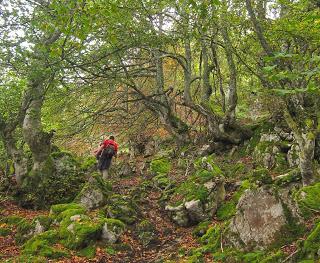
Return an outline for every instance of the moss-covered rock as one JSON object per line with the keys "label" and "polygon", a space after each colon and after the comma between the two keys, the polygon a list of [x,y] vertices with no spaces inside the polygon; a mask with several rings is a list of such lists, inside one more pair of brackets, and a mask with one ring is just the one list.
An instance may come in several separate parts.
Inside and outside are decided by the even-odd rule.
{"label": "moss-covered rock", "polygon": [[274,183],[277,185],[282,186],[286,186],[292,184],[290,183],[295,183],[301,181],[301,173],[299,168],[296,168],[286,173],[276,177],[274,180]]}
{"label": "moss-covered rock", "polygon": [[198,224],[192,232],[193,236],[198,237],[202,237],[207,231],[211,222],[209,221],[204,221],[206,222],[202,222]]}
{"label": "moss-covered rock", "polygon": [[303,232],[304,228],[300,221],[300,217],[297,213],[297,208],[289,195],[277,191],[277,189],[271,189],[260,188],[247,191],[243,194],[237,205],[237,211],[230,224],[227,233],[225,237],[228,242],[228,244],[238,249],[244,249],[247,251],[251,251],[255,249],[266,249],[272,247],[279,247],[298,238]]}
{"label": "moss-covered rock", "polygon": [[171,165],[170,160],[165,157],[163,157],[156,159],[152,160],[150,164],[150,168],[151,172],[155,173],[156,174],[166,174],[170,171],[171,167]]}
{"label": "moss-covered rock", "polygon": [[316,212],[320,212],[320,183],[316,183],[316,184],[309,186],[304,187],[302,188],[296,193],[295,198],[297,201],[304,217],[308,218],[309,217]]}
{"label": "moss-covered rock", "polygon": [[54,230],[50,230],[35,236],[29,240],[23,245],[22,254],[26,255],[41,256],[54,259],[62,257],[68,257],[69,253],[63,250],[54,248],[53,245],[57,242],[58,238],[58,233]]}
{"label": "moss-covered rock", "polygon": [[108,198],[107,203],[107,204],[104,209],[105,213],[106,216],[111,218],[118,219],[122,221],[127,224],[132,224],[136,221],[137,217],[137,207],[130,197],[130,196],[119,195],[117,194],[113,194]]}
{"label": "moss-covered rock", "polygon": [[102,237],[101,235],[102,240],[103,240],[109,244],[113,244],[116,243],[123,232],[125,228],[125,224],[119,220],[117,219],[112,219],[108,218],[103,220]]}
{"label": "moss-covered rock", "polygon": [[218,220],[223,221],[230,219],[231,217],[235,215],[236,211],[236,207],[238,202],[240,198],[247,189],[253,188],[256,186],[249,181],[250,180],[245,180],[243,181],[242,181],[240,186],[238,190],[232,195],[231,199],[225,202],[221,203],[221,204],[218,208],[216,213]]}
{"label": "moss-covered rock", "polygon": [[59,236],[61,244],[70,249],[76,250],[81,249],[86,247],[101,237],[101,233],[103,225],[103,221],[96,219],[86,219],[84,220],[76,221],[67,223],[67,221],[60,225],[59,232]]}
{"label": "moss-covered rock", "polygon": [[36,216],[30,223],[29,221],[24,219],[20,221],[17,225],[17,231],[15,236],[15,240],[18,244],[22,244],[29,239],[35,235],[36,235],[48,230],[53,220],[50,216]]}
{"label": "moss-covered rock", "polygon": [[261,185],[264,184],[272,184],[273,182],[273,180],[268,169],[264,168],[258,168],[260,169],[256,169],[251,172],[249,179],[251,181],[254,183]]}
{"label": "moss-covered rock", "polygon": [[209,162],[206,158],[201,158],[196,165],[199,169],[194,172],[195,173],[174,189],[171,199],[165,208],[169,213],[171,219],[179,225],[184,226],[196,224],[202,221],[207,220],[213,216],[221,202],[225,199],[224,177],[220,169],[210,160]]}
{"label": "moss-covered rock", "polygon": [[88,210],[93,209],[104,206],[106,203],[108,198],[111,193],[112,189],[112,187],[111,183],[103,179],[101,175],[98,173],[92,173],[91,177],[87,183],[84,186],[81,191],[77,196],[74,201],[81,204],[87,208]]}
{"label": "moss-covered rock", "polygon": [[55,217],[59,215],[61,213],[67,210],[82,209],[84,209],[84,206],[80,204],[76,203],[66,203],[62,204],[58,204],[51,206],[50,210],[50,214]]}
{"label": "moss-covered rock", "polygon": [[41,168],[37,170],[31,170],[28,175],[24,179],[21,187],[17,193],[16,198],[22,206],[36,208],[46,208],[53,204],[68,202],[72,201],[80,190],[84,183],[85,177],[84,173],[80,170],[80,165],[75,158],[70,153],[60,152],[54,152],[49,157]]}

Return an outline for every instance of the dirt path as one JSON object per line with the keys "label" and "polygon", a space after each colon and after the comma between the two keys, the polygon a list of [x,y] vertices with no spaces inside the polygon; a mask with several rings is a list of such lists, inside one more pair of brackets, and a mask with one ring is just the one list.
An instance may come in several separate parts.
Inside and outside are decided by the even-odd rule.
{"label": "dirt path", "polygon": [[[199,245],[192,235],[192,228],[184,228],[174,225],[167,216],[159,205],[158,201],[161,195],[160,191],[152,189],[142,201],[140,208],[141,219],[146,219],[155,227],[157,235],[158,242],[147,247],[142,244],[137,236],[134,232],[132,227],[128,227],[127,231],[121,236],[121,243],[126,245],[128,249],[123,251],[119,251],[114,255],[107,254],[104,247],[98,247],[96,257],[92,259],[81,258],[73,254],[71,258],[58,260],[51,260],[47,262],[57,262],[64,263],[68,262],[83,263],[87,262],[138,263],[147,263],[156,262],[162,260],[174,258],[174,262],[179,262],[178,252],[183,251],[186,253]],[[22,209],[10,202],[1,203],[1,216],[16,215],[32,220],[35,216],[48,214],[48,211],[35,211]],[[14,228],[10,236],[4,237],[0,237],[0,254],[2,254],[2,260],[20,255],[20,249],[15,243],[14,238],[15,230]],[[115,181],[114,186],[115,193],[123,194],[127,194],[133,189],[139,186],[143,180],[141,177],[133,177],[131,178],[119,179]]]}

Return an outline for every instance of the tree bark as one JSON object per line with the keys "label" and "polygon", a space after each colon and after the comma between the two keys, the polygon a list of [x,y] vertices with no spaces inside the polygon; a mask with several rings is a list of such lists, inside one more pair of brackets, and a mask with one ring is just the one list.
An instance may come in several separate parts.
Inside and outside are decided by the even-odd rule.
{"label": "tree bark", "polygon": [[48,158],[51,150],[51,139],[52,135],[48,133],[43,131],[41,119],[41,109],[43,104],[44,98],[44,82],[41,78],[40,80],[31,80],[30,85],[28,97],[30,97],[31,101],[25,115],[22,128],[23,133],[23,137],[25,141],[28,145],[32,153],[33,161],[33,170],[37,170],[41,169]]}
{"label": "tree bark", "polygon": [[229,90],[227,102],[228,102],[227,110],[225,116],[224,120],[224,124],[228,126],[229,125],[233,124],[235,121],[236,116],[235,112],[237,104],[238,97],[237,94],[237,72],[233,57],[232,48],[231,42],[225,25],[223,25],[221,29],[221,33],[225,44],[224,49],[226,54],[227,62],[229,70]]}
{"label": "tree bark", "polygon": [[13,135],[14,131],[11,126],[7,124],[4,120],[0,113],[0,138],[1,138],[3,142],[8,156],[12,159],[15,171],[15,175],[16,181],[18,186],[21,186],[21,184],[25,176],[27,175],[28,171],[27,162],[28,164],[27,158],[25,157],[22,149],[17,148],[16,143],[16,141]]}

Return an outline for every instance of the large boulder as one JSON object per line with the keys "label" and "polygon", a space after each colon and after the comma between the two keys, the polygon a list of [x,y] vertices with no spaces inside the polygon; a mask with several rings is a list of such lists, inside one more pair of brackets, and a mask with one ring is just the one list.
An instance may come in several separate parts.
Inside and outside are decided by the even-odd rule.
{"label": "large boulder", "polygon": [[107,202],[108,197],[112,189],[112,185],[107,181],[104,180],[100,174],[94,173],[90,178],[76,198],[75,201],[76,202],[81,204],[89,210],[104,206]]}
{"label": "large boulder", "polygon": [[107,201],[107,205],[104,208],[105,215],[110,218],[121,220],[123,222],[130,225],[131,224],[135,223],[135,222],[137,218],[137,207],[135,203],[133,201],[130,196],[126,196],[117,194],[112,194],[114,195],[110,195]]}
{"label": "large boulder", "polygon": [[80,164],[75,157],[71,153],[60,151],[51,153],[40,171],[35,171],[31,170],[28,175],[24,179],[21,186],[16,194],[16,198],[21,206],[31,208],[46,208],[53,204],[60,203],[66,203],[72,201],[80,191],[85,181],[85,174],[81,169]]}
{"label": "large boulder", "polygon": [[228,230],[226,238],[231,245],[239,249],[244,249],[248,250],[253,249],[264,249],[276,242],[281,242],[281,237],[286,237],[287,239],[290,235],[297,234],[297,236],[302,228],[297,206],[292,201],[287,192],[283,192],[275,194],[274,191],[261,188],[257,189],[247,190],[240,199],[237,208],[236,214],[232,220]]}

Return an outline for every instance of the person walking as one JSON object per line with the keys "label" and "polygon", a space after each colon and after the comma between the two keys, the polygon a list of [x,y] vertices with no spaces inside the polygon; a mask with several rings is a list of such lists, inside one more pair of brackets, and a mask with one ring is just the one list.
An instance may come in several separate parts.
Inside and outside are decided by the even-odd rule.
{"label": "person walking", "polygon": [[109,139],[104,140],[101,144],[99,148],[94,152],[98,160],[98,170],[101,172],[103,179],[108,179],[108,171],[111,165],[111,163],[113,156],[117,157],[118,145],[115,141],[115,140],[114,136],[110,136]]}

